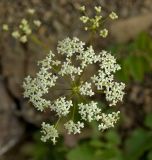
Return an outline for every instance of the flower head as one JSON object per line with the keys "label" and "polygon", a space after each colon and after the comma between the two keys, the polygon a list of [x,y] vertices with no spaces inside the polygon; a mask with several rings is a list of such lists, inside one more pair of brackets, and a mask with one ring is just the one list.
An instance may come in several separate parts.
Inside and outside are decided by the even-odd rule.
{"label": "flower head", "polygon": [[89,31],[92,32],[93,36],[95,34],[99,34],[102,38],[106,38],[108,35],[108,29],[107,29],[105,24],[108,19],[112,19],[113,20],[118,19],[118,15],[114,12],[111,12],[109,15],[103,14],[104,10],[101,6],[95,6],[94,9],[95,13],[91,15],[89,14],[91,13],[87,12],[87,9],[83,7],[79,10],[82,11],[82,15],[80,16],[80,20],[83,24],[84,25],[84,29],[85,31]]}
{"label": "flower head", "polygon": [[[26,77],[23,84],[24,90],[24,97],[29,99],[33,104],[39,111],[43,111],[47,108],[55,112],[59,119],[68,117],[67,122],[63,125],[69,134],[74,134],[81,133],[82,128],[84,128],[84,121],[90,122],[93,121],[97,121],[99,124],[99,130],[103,130],[114,126],[114,125],[118,119],[118,112],[113,112],[107,114],[103,112],[102,107],[95,98],[97,94],[100,95],[99,93],[105,94],[105,98],[108,102],[109,106],[113,106],[123,99],[125,85],[121,82],[114,81],[114,76],[115,72],[121,69],[117,63],[115,58],[109,53],[105,51],[102,51],[98,54],[96,54],[92,46],[85,47],[85,43],[74,37],[73,39],[69,38],[64,39],[63,41],[59,41],[57,48],[57,52],[60,59],[56,58],[58,56],[51,51],[44,60],[38,62],[40,69],[35,78],[31,78],[30,76]],[[58,133],[56,129],[57,125],[51,125],[43,123],[42,126],[43,133],[42,140],[45,141],[51,139],[55,143]],[[83,79],[83,75],[85,74],[85,70],[92,65],[98,66],[98,70],[89,77],[87,79]],[[49,91],[53,92],[56,89],[65,90],[64,95],[52,99],[48,99],[49,95]],[[61,88],[58,84],[64,79],[68,84],[68,88]],[[80,120],[75,121],[74,117],[76,113],[80,115]]]}

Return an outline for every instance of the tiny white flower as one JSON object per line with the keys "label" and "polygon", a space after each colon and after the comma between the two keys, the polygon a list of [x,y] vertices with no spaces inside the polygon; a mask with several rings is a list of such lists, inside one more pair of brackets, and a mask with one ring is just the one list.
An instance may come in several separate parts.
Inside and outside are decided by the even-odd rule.
{"label": "tiny white flower", "polygon": [[3,31],[8,31],[9,29],[9,28],[7,24],[3,24],[2,27]]}
{"label": "tiny white flower", "polygon": [[84,30],[87,31],[88,29],[88,27],[85,27]]}
{"label": "tiny white flower", "polygon": [[87,23],[89,19],[89,17],[85,16],[81,16],[80,19],[83,23]]}
{"label": "tiny white flower", "polygon": [[33,22],[35,26],[40,27],[41,25],[41,21],[39,20],[34,20]]}
{"label": "tiny white flower", "polygon": [[96,6],[93,8],[97,11],[96,12],[100,13],[101,11],[101,6]]}
{"label": "tiny white flower", "polygon": [[13,31],[12,33],[12,37],[14,37],[16,39],[20,38],[20,34],[19,31]]}
{"label": "tiny white flower", "polygon": [[24,35],[20,37],[20,41],[23,43],[26,43],[27,41],[27,37],[28,36]]}
{"label": "tiny white flower", "polygon": [[85,10],[85,6],[81,6],[79,9],[79,10],[84,12]]}
{"label": "tiny white flower", "polygon": [[33,15],[35,12],[36,11],[32,8],[28,8],[30,9],[27,9],[27,13]]}
{"label": "tiny white flower", "polygon": [[21,25],[20,23],[19,28],[27,35],[29,35],[33,32],[32,31],[30,27],[29,23],[26,19],[22,19],[21,21]]}
{"label": "tiny white flower", "polygon": [[101,30],[100,31],[100,36],[103,36],[101,37],[106,38],[108,35],[108,30],[107,29],[103,29]]}
{"label": "tiny white flower", "polygon": [[111,12],[109,16],[112,20],[118,19],[118,15],[114,12]]}

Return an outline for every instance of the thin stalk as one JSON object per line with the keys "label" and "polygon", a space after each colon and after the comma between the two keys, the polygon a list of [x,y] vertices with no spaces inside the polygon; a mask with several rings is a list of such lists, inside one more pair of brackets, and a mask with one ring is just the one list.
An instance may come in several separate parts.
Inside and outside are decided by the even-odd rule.
{"label": "thin stalk", "polygon": [[61,120],[61,116],[57,121],[55,125],[55,127],[56,129],[58,125],[60,120]]}
{"label": "thin stalk", "polygon": [[76,104],[74,104],[72,115],[72,120],[74,121],[75,112],[76,108]]}

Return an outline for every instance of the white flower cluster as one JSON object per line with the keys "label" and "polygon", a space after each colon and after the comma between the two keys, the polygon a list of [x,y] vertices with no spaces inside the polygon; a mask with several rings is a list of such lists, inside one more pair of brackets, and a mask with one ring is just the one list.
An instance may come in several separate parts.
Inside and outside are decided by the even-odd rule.
{"label": "white flower cluster", "polygon": [[72,107],[73,106],[72,101],[73,100],[68,100],[70,101],[66,100],[65,101],[66,97],[62,97],[58,98],[58,99],[53,102],[55,103],[51,106],[51,110],[56,111],[56,112],[59,117],[64,116],[66,116],[70,111],[70,107]]}
{"label": "white flower cluster", "polygon": [[91,101],[91,102],[87,104],[83,104],[83,103],[78,104],[79,108],[79,114],[80,114],[82,119],[86,121],[91,122],[93,120],[97,120],[97,121],[101,119],[100,113],[101,115],[101,109],[97,107],[98,103],[93,101]]}
{"label": "white flower cluster", "polygon": [[79,121],[76,123],[75,123],[71,120],[68,121],[68,122],[64,124],[65,128],[66,130],[67,128],[68,134],[74,133],[73,134],[81,133],[81,128],[84,128],[84,123]]}
{"label": "white flower cluster", "polygon": [[115,124],[119,118],[120,111],[116,112],[113,112],[108,114],[102,113],[101,115],[101,119],[102,123],[101,124],[100,123],[98,127],[99,129],[100,130],[104,130],[109,128],[114,127]]}
{"label": "white flower cluster", "polygon": [[112,73],[115,73],[116,71],[121,69],[120,65],[116,63],[116,59],[111,54],[106,52],[107,51],[102,51],[101,64],[100,63],[101,70],[102,68],[107,75],[108,75]]}
{"label": "white flower cluster", "polygon": [[102,91],[104,87],[106,89],[103,91],[106,95],[106,100],[110,102],[110,106],[116,105],[117,102],[122,100],[124,93],[123,91],[125,87],[125,84],[116,82],[114,80],[114,73],[122,68],[116,63],[116,59],[109,53],[105,52],[107,51],[102,51],[101,55],[102,53],[100,68],[98,71],[98,74],[91,77],[92,80],[97,87],[97,89]]}
{"label": "white flower cluster", "polygon": [[24,97],[30,99],[30,103],[31,101],[33,104],[38,110],[43,111],[46,107],[50,106],[51,102],[50,101],[43,98],[43,95],[48,93],[49,88],[55,86],[56,80],[57,80],[57,76],[54,75],[50,72],[52,59],[54,56],[54,55],[51,51],[47,58],[45,59],[41,62],[38,64],[41,64],[41,68],[39,72],[37,73],[37,77],[32,79],[30,76],[26,77],[24,82],[23,84],[23,88],[25,89],[24,93]]}
{"label": "white flower cluster", "polygon": [[81,66],[83,70],[87,65],[95,63],[99,61],[100,61],[100,55],[96,55],[94,51],[92,46],[88,47],[87,48],[85,51],[79,52],[79,55],[77,57],[78,60],[81,60]]}
{"label": "white flower cluster", "polygon": [[73,81],[75,77],[75,75],[80,75],[82,73],[82,69],[79,67],[75,67],[75,66],[71,64],[71,60],[70,59],[66,59],[68,60],[62,64],[61,69],[58,73],[59,74],[62,76],[66,75],[70,75],[72,79]]}
{"label": "white flower cluster", "polygon": [[98,33],[101,37],[106,38],[108,35],[108,29],[105,28],[105,22],[107,21],[107,17],[108,18],[112,20],[118,19],[118,17],[116,13],[115,12],[111,12],[108,16],[105,16],[105,14],[102,14],[103,10],[101,6],[95,6],[94,9],[95,13],[92,15],[95,15],[90,17],[90,13],[88,12],[87,11],[85,6],[83,6],[78,9],[81,11],[82,15],[80,18],[80,21],[84,24],[84,28],[87,32],[88,30],[91,31],[93,33]]}
{"label": "white flower cluster", "polygon": [[[64,125],[69,134],[73,133],[74,134],[80,133],[82,128],[84,127],[84,121],[90,122],[94,120],[99,122],[99,130],[103,130],[114,126],[114,125],[118,119],[118,113],[120,112],[115,112],[107,114],[102,112],[101,107],[97,101],[93,100],[90,101],[90,99],[97,98],[95,96],[98,91],[105,93],[106,100],[111,104],[108,105],[116,105],[117,102],[122,100],[124,93],[124,89],[125,85],[114,81],[114,73],[121,68],[116,62],[116,60],[109,52],[103,51],[96,55],[94,50],[93,50],[92,46],[86,48],[84,43],[77,38],[70,39],[69,37],[64,40],[59,42],[57,48],[58,54],[61,59],[57,59],[55,55],[50,51],[49,55],[42,61],[39,62],[40,70],[37,74],[35,79],[28,76],[23,84],[24,90],[24,97],[28,98],[34,105],[38,110],[43,111],[47,107],[51,110],[56,112],[59,118],[59,120],[63,117],[72,115]],[[55,100],[50,100],[44,98],[49,94],[48,92],[50,88],[55,89],[60,81],[57,81],[61,78],[66,78],[66,82],[68,77],[70,87],[69,85],[68,91],[72,94],[67,95],[63,95]],[[42,126],[43,133],[42,140],[45,141],[51,139],[54,143],[56,138],[58,137],[58,133],[56,129],[57,126],[47,124],[43,123]],[[95,64],[99,67],[97,72],[91,77],[84,81],[82,77],[88,65],[93,65]],[[74,116],[76,113],[80,115],[82,121],[75,121]]]}
{"label": "white flower cluster", "polygon": [[84,47],[85,43],[80,41],[78,38],[74,37],[73,39],[67,38],[65,40],[61,41],[58,42],[57,50],[59,54],[64,55],[66,55],[67,58],[70,57],[74,56],[73,55],[73,54],[78,53],[80,53],[84,51]]}
{"label": "white flower cluster", "polygon": [[87,82],[83,83],[85,84],[80,85],[80,86],[79,90],[81,95],[86,96],[84,95],[88,96],[92,96],[96,93],[94,93],[91,87],[92,84]]}
{"label": "white flower cluster", "polygon": [[58,136],[58,131],[56,130],[54,125],[46,124],[44,121],[42,124],[42,134],[43,134],[41,138],[42,141],[45,142],[50,139],[51,139],[51,140],[55,145],[56,141],[56,137],[57,139],[59,135]]}
{"label": "white flower cluster", "polygon": [[26,43],[27,41],[27,36],[31,35],[32,31],[29,23],[26,19],[23,18],[20,23],[18,30],[13,31],[12,33],[12,37],[16,38],[14,39],[19,39],[22,43]]}
{"label": "white flower cluster", "polygon": [[35,10],[30,8],[28,10],[27,8],[27,13],[29,14],[28,16],[29,18],[29,15],[33,17],[30,17],[30,19],[26,18],[22,18],[19,23],[18,26],[11,27],[7,24],[3,24],[2,28],[4,32],[5,31],[9,31],[11,32],[11,36],[15,39],[19,40],[21,43],[25,43],[27,42],[29,37],[33,32],[33,31],[41,26],[41,21],[38,19],[34,19],[34,16]]}
{"label": "white flower cluster", "polygon": [[109,106],[117,105],[115,104],[119,101],[122,101],[124,94],[123,89],[124,91],[125,85],[124,83],[112,82],[110,82],[108,86],[106,86],[105,95],[106,93],[106,100],[112,103],[109,104],[111,105]]}

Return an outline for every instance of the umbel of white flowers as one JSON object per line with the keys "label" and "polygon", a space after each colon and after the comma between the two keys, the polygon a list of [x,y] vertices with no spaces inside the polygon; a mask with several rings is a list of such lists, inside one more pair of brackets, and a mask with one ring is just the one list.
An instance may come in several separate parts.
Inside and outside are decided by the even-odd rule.
{"label": "umbel of white flowers", "polygon": [[[92,46],[86,47],[84,42],[80,41],[78,38],[74,37],[73,39],[67,38],[62,41],[59,41],[57,48],[57,55],[53,54],[51,50],[46,58],[38,63],[40,69],[35,78],[31,78],[30,76],[26,77],[23,84],[24,90],[24,97],[29,99],[29,100],[39,111],[43,111],[47,108],[53,111],[55,111],[59,119],[55,125],[47,124],[44,121],[42,124],[42,132],[43,134],[41,140],[45,142],[50,139],[54,144],[56,141],[56,139],[59,135],[57,127],[59,121],[63,117],[67,117],[67,121],[64,125],[65,129],[67,130],[68,134],[74,134],[81,133],[81,129],[84,128],[85,122],[98,121],[98,130],[104,130],[114,126],[117,121],[119,117],[119,111],[115,112],[107,113],[103,113],[102,108],[99,104],[98,101],[92,100],[92,96],[99,95],[100,93],[105,94],[105,97],[109,104],[109,106],[113,106],[117,104],[118,101],[122,101],[123,98],[125,85],[121,82],[114,82],[114,73],[122,68],[116,63],[116,59],[109,53],[105,51],[102,51],[98,54],[96,54]],[[60,77],[64,78],[68,78],[71,82],[70,90],[70,95],[64,95],[54,100],[45,99],[45,95],[49,94],[49,89],[52,88],[52,90],[58,85],[58,81]],[[98,70],[91,77],[84,81],[83,82],[82,76],[89,65],[94,65],[94,64],[98,65]],[[75,114],[79,114],[81,118],[77,122],[75,119]],[[62,60],[56,59],[58,53]]]}

